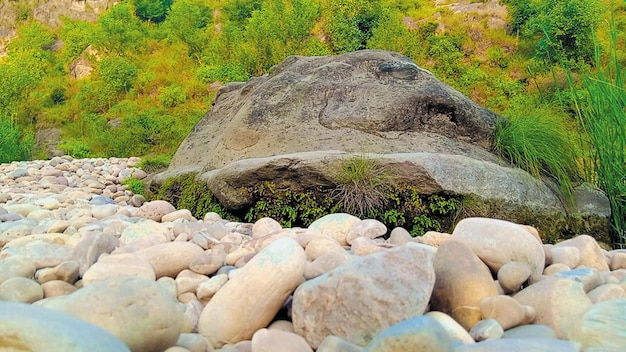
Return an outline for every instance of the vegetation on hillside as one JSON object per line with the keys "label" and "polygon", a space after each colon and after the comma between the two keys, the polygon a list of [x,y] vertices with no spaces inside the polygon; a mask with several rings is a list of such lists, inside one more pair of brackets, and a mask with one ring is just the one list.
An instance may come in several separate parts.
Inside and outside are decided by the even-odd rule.
{"label": "vegetation on hillside", "polygon": [[[620,69],[625,63],[626,2],[607,0],[504,0],[509,14],[494,10],[483,12],[457,10],[452,1],[406,0],[124,0],[99,17],[95,23],[65,19],[59,28],[48,28],[32,20],[33,16],[21,8],[16,37],[9,42],[8,55],[0,59],[0,162],[49,156],[36,142],[36,133],[50,127],[62,130],[60,149],[76,157],[141,156],[162,160],[170,157],[194,125],[207,111],[218,85],[264,74],[289,55],[329,55],[367,48],[393,50],[404,54],[480,104],[510,118],[510,124],[501,125],[495,147],[515,163],[531,172],[553,175],[566,190],[580,177],[599,185],[612,197],[613,207],[623,207],[624,145],[615,145],[605,128],[623,133],[624,79]],[[615,150],[616,157],[604,163],[604,150]],[[599,120],[608,113],[614,120]],[[562,160],[576,160],[577,166]]]}

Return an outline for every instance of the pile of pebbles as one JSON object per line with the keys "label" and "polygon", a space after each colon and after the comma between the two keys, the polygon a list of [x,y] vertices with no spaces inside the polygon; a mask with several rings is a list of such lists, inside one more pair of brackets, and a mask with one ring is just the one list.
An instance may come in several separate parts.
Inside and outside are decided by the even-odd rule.
{"label": "pile of pebbles", "polygon": [[197,220],[187,209],[176,210],[170,203],[158,200],[147,202],[121,184],[130,177],[141,179],[148,175],[137,167],[139,158],[76,159],[67,156],[45,161],[16,162],[0,165],[0,349],[48,351],[315,351],[618,351],[626,345],[626,250],[603,251],[593,237],[583,234],[555,245],[544,244],[535,228],[495,219],[469,218],[460,221],[451,234],[432,232],[414,239],[401,227],[389,231],[381,222],[341,213],[325,215],[306,228],[283,228],[274,219],[264,218],[252,223],[231,222],[212,212]]}

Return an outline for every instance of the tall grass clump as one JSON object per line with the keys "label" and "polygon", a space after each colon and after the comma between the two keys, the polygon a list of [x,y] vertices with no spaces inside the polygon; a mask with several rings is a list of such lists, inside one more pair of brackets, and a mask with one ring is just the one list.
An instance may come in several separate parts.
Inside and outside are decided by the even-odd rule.
{"label": "tall grass clump", "polygon": [[354,215],[360,217],[366,216],[376,210],[380,210],[386,205],[387,199],[387,193],[392,176],[388,167],[377,158],[362,154],[342,161],[339,172],[335,175],[337,186],[331,193],[331,197],[342,204],[343,211]]}
{"label": "tall grass clump", "polygon": [[566,116],[552,108],[532,108],[528,101],[510,109],[506,119],[498,122],[494,139],[494,149],[501,155],[506,158],[514,165],[528,172],[538,178],[544,175],[550,176],[556,180],[565,195],[570,195],[572,190],[572,183],[579,173],[577,161],[576,145],[572,136],[572,127]]}
{"label": "tall grass clump", "polygon": [[594,75],[588,74],[582,76],[582,90],[577,90],[570,73],[568,76],[576,113],[586,139],[584,145],[585,149],[584,170],[586,179],[598,185],[605,193],[609,199],[611,205],[613,226],[617,234],[614,239],[615,245],[623,246],[626,242],[626,95],[624,75],[617,53],[617,32],[613,19],[611,25],[611,44],[606,53],[604,62],[599,48],[596,48],[595,58],[597,71]]}

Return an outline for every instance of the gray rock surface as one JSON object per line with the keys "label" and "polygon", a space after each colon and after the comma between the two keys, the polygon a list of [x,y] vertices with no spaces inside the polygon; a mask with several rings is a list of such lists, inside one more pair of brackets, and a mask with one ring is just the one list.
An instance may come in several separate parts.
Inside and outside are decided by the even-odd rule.
{"label": "gray rock surface", "polygon": [[[423,314],[428,304],[435,280],[435,275],[432,262],[434,257],[433,249],[419,244],[410,243],[404,246],[382,251],[360,258],[354,258],[348,263],[300,285],[294,294],[292,310],[295,331],[306,339],[312,347],[317,348],[324,338],[329,335],[335,335],[346,339],[355,344],[363,346],[370,342],[374,335],[381,330],[410,317]],[[317,324],[324,320],[326,324]]]}

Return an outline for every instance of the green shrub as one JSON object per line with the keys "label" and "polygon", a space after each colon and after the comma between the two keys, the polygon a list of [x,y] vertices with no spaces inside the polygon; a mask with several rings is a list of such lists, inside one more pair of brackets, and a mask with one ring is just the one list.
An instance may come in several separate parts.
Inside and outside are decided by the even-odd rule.
{"label": "green shrub", "polygon": [[59,149],[63,151],[68,155],[72,156],[73,158],[80,159],[91,157],[91,150],[89,144],[85,141],[73,139],[63,143],[59,145]]}
{"label": "green shrub", "polygon": [[6,163],[14,161],[29,160],[34,141],[32,134],[28,134],[22,135],[19,129],[11,125],[10,121],[4,119],[0,119],[0,163]]}
{"label": "green shrub", "polygon": [[546,174],[553,177],[559,184],[566,194],[570,194],[572,189],[572,180],[579,174],[578,170],[575,137],[569,131],[573,128],[564,115],[549,107],[533,108],[531,102],[523,101],[508,111],[508,121],[500,120],[497,125],[494,141],[494,147],[497,152],[509,160],[512,164],[525,170],[536,177]]}
{"label": "green shrub", "polygon": [[174,107],[179,105],[183,103],[188,99],[187,95],[182,87],[178,85],[171,85],[171,86],[159,88],[157,98],[162,105],[168,107]]}
{"label": "green shrub", "polygon": [[230,62],[222,65],[202,66],[198,68],[196,77],[202,82],[208,84],[215,82],[227,83],[230,82],[245,82],[250,78],[250,74],[241,66]]}

